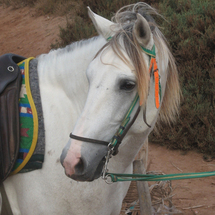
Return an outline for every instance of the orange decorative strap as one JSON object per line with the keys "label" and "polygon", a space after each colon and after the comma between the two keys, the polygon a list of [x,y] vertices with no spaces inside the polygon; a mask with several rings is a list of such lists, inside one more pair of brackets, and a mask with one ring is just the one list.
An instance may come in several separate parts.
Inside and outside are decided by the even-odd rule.
{"label": "orange decorative strap", "polygon": [[147,49],[141,46],[141,47],[144,53],[145,52],[150,58],[150,60],[149,73],[153,73],[154,74],[155,88],[155,104],[157,109],[158,109],[160,105],[161,93],[160,78],[157,64],[156,60],[155,45],[153,45],[152,50]]}
{"label": "orange decorative strap", "polygon": [[154,74],[155,88],[155,104],[157,109],[159,108],[160,104],[160,81],[158,69],[156,59],[157,58],[151,57],[150,63],[149,72]]}

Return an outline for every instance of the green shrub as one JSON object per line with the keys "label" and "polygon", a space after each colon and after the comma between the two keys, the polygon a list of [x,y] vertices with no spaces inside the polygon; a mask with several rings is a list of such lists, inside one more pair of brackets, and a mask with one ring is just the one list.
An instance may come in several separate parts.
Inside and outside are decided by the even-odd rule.
{"label": "green shrub", "polygon": [[[108,19],[110,19],[117,10],[126,5],[136,3],[140,1],[136,0],[102,0],[104,1],[98,0],[82,0],[82,3],[81,1],[82,6],[81,10],[77,11],[75,18],[75,21],[73,18],[72,20],[68,19],[66,28],[60,28],[60,36],[59,40],[57,40],[55,44],[52,44],[52,48],[64,47],[66,45],[71,43],[71,42],[80,40],[95,36],[97,34],[91,20],[90,19],[87,12],[87,6],[89,6],[93,12],[94,12]],[[149,0],[145,2],[150,3],[156,1],[154,0]]]}
{"label": "green shrub", "polygon": [[215,156],[215,117],[214,113],[215,101],[215,19],[215,4],[214,0],[209,0],[205,1],[199,0],[182,0],[178,1],[172,0],[165,0],[159,4],[159,9],[169,22],[163,22],[164,33],[171,46],[178,65],[181,86],[184,98],[181,105],[180,117],[176,125],[171,128],[164,125],[160,130],[160,134],[153,133],[150,137],[150,141],[157,142],[167,145],[171,148],[186,150],[193,149],[197,149],[202,152]]}

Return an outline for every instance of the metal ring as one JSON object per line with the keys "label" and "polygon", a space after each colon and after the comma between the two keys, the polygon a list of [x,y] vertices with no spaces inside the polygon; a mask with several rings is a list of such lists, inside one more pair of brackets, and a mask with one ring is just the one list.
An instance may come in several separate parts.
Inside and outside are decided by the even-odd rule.
{"label": "metal ring", "polygon": [[106,183],[109,184],[113,184],[114,182],[112,180],[111,176],[107,174],[105,180]]}
{"label": "metal ring", "polygon": [[14,67],[12,66],[8,66],[7,70],[10,72],[14,72]]}

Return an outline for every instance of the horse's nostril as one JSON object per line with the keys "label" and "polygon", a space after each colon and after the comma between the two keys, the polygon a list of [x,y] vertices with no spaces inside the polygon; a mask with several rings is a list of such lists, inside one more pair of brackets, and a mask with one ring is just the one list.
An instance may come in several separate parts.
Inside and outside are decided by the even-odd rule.
{"label": "horse's nostril", "polygon": [[76,165],[75,168],[76,174],[81,173],[83,173],[84,169],[84,165],[85,167],[83,159],[81,157],[79,161]]}

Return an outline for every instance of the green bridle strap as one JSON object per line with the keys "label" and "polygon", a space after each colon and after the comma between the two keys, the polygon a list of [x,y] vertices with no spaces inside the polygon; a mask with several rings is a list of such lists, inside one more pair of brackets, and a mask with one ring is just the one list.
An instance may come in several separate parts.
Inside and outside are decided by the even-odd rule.
{"label": "green bridle strap", "polygon": [[116,182],[131,181],[158,181],[173,180],[190,179],[195,178],[199,178],[206,177],[215,176],[215,171],[211,172],[208,172],[192,173],[171,174],[163,175],[155,175],[149,174],[151,175],[145,174],[121,174],[111,173],[107,173],[106,176],[111,178],[112,182]]}
{"label": "green bridle strap", "polygon": [[[133,101],[129,109],[120,126],[118,130],[115,134],[110,142],[109,147],[112,149],[114,149],[114,147],[118,148],[117,144],[120,144],[119,140],[122,135],[123,135],[125,128],[130,120],[130,116],[136,104],[139,99],[139,97],[138,93],[137,93],[134,100]],[[141,46],[141,48],[145,54],[146,53],[149,57],[149,62],[151,65],[151,60],[153,57],[156,61],[156,58],[155,45],[153,45],[152,50],[147,49]],[[105,40],[109,41],[113,38],[111,37],[109,37]],[[159,80],[159,84],[160,86],[160,82]],[[158,91],[161,92],[161,90]]]}
{"label": "green bridle strap", "polygon": [[152,50],[147,49],[142,46],[141,47],[144,53],[145,53],[150,56],[154,58],[156,58],[155,45],[153,45]]}
{"label": "green bridle strap", "polygon": [[138,93],[137,93],[131,105],[122,122],[118,130],[115,134],[111,141],[110,142],[109,146],[111,147],[109,148],[114,148],[116,145],[118,141],[118,139],[123,133],[125,128],[129,122],[131,118],[130,116],[139,99],[139,97]]}
{"label": "green bridle strap", "polygon": [[106,39],[108,41],[109,41],[113,38],[111,36]]}
{"label": "green bridle strap", "polygon": [[[152,50],[147,49],[142,46],[141,45],[141,49],[143,50],[143,52],[150,56],[154,58],[156,58],[155,45],[153,45]],[[111,36],[106,39],[108,41],[109,41],[113,38]]]}

